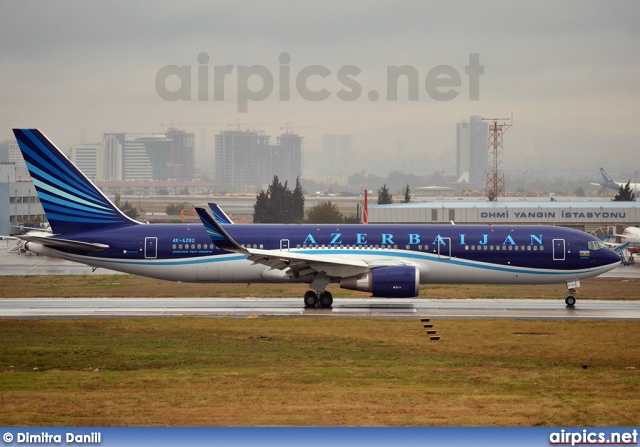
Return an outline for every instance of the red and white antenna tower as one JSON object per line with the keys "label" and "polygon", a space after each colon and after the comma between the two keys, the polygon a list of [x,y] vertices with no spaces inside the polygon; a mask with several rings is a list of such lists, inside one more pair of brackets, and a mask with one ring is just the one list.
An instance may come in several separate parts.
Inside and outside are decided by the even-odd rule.
{"label": "red and white antenna tower", "polygon": [[493,201],[500,197],[506,197],[505,190],[504,173],[502,169],[500,158],[503,150],[503,134],[513,125],[513,115],[509,118],[482,118],[482,120],[493,122],[489,126],[488,150],[489,152],[489,162],[487,170],[486,187],[486,193],[488,198]]}

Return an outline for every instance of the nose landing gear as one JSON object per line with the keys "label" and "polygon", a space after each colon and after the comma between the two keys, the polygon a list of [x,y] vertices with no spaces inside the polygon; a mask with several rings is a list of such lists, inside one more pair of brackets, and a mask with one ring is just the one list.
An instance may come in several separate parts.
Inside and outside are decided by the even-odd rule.
{"label": "nose landing gear", "polygon": [[565,297],[565,302],[567,307],[572,308],[574,307],[576,303],[576,298],[573,296],[578,293],[576,289],[580,287],[580,281],[569,281],[571,282],[567,282],[568,293],[566,299]]}
{"label": "nose landing gear", "polygon": [[567,307],[572,308],[574,307],[576,302],[576,298],[572,294],[576,292],[574,289],[570,289],[568,294],[566,298],[565,297],[565,302]]}

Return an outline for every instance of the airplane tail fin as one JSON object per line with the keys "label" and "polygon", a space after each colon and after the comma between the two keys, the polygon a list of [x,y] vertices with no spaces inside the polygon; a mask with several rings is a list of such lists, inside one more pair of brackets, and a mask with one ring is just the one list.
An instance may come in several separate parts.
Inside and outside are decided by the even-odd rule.
{"label": "airplane tail fin", "polygon": [[469,183],[469,172],[465,171],[459,178],[455,183],[459,184],[464,183]]}
{"label": "airplane tail fin", "polygon": [[605,182],[600,185],[605,186],[612,188],[618,189],[618,183],[614,181],[612,177],[609,175],[605,169],[601,167],[600,170],[602,176]]}
{"label": "airplane tail fin", "polygon": [[38,129],[14,129],[14,133],[47,218],[54,234],[74,233],[107,226],[115,226],[139,224],[124,214]]}

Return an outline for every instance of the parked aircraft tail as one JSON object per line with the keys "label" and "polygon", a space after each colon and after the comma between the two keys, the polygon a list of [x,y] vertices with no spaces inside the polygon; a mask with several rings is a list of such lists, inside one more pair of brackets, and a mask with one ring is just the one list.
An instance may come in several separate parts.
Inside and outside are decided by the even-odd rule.
{"label": "parked aircraft tail", "polygon": [[14,133],[53,233],[58,234],[72,233],[111,226],[134,225],[140,223],[131,219],[122,212],[38,129],[14,129]]}
{"label": "parked aircraft tail", "polygon": [[619,187],[618,183],[614,181],[612,177],[609,175],[605,169],[601,167],[600,170],[602,176],[604,181],[601,185],[601,186],[610,187],[608,188],[618,189]]}
{"label": "parked aircraft tail", "polygon": [[459,184],[464,183],[469,183],[469,172],[467,171],[463,173],[462,174],[459,178],[455,183]]}

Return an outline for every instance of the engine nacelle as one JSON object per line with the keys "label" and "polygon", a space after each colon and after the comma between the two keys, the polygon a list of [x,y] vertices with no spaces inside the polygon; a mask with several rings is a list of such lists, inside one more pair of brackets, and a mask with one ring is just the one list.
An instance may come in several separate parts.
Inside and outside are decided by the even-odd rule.
{"label": "engine nacelle", "polygon": [[369,292],[375,297],[404,298],[416,297],[419,293],[420,279],[420,272],[418,268],[413,266],[384,266],[374,268],[367,273],[361,275],[345,278],[340,281],[341,288]]}

